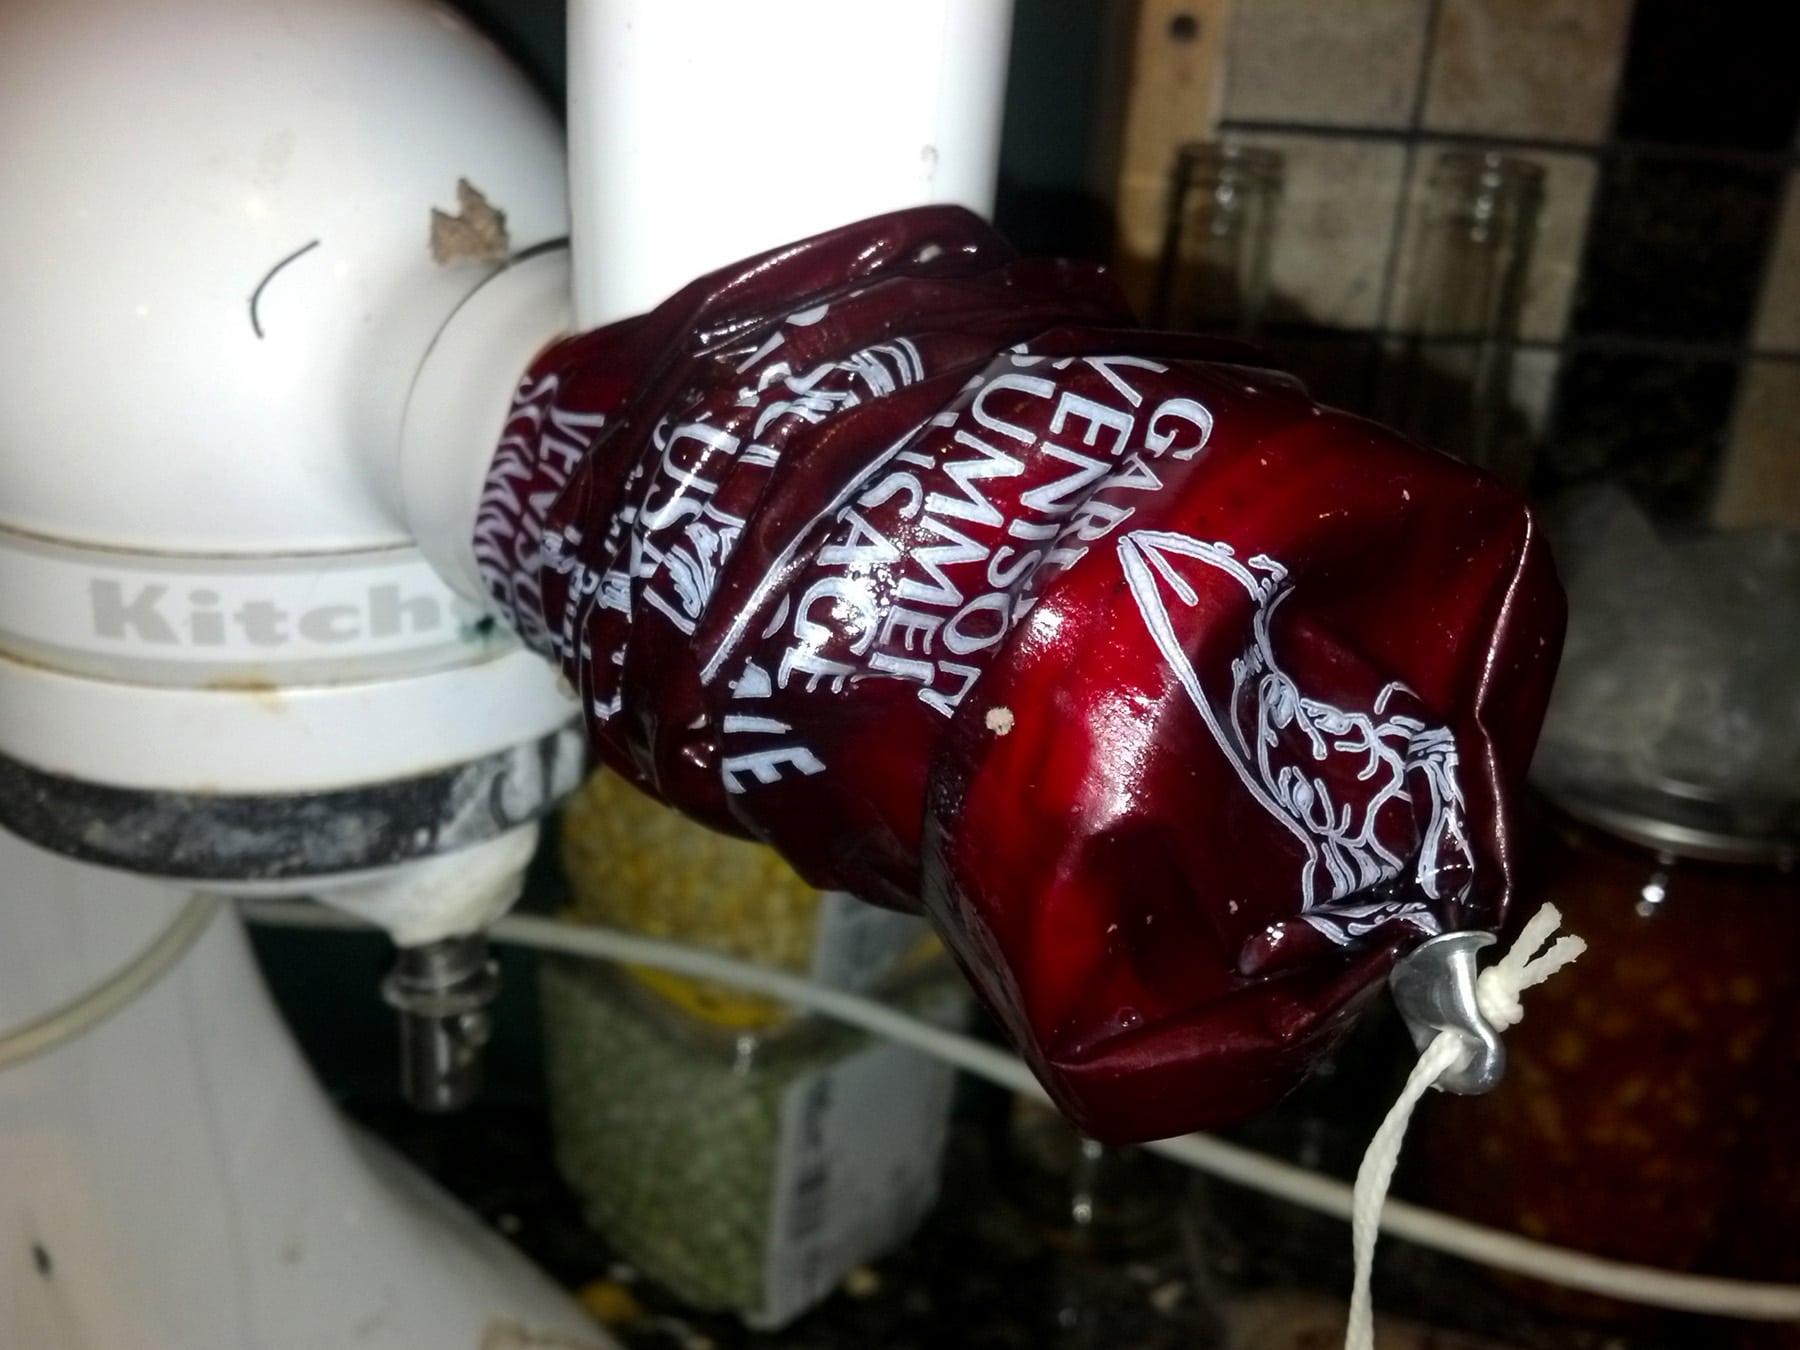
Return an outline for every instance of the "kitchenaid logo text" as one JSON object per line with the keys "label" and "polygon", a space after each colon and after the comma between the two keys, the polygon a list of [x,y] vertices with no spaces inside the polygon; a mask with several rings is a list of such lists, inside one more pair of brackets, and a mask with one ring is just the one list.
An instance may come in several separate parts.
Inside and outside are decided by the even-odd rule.
{"label": "kitchenaid logo text", "polygon": [[434,634],[444,629],[449,618],[462,618],[438,595],[412,593],[395,583],[370,585],[326,603],[298,605],[266,597],[248,598],[208,588],[181,589],[160,583],[128,583],[94,577],[89,583],[93,632],[98,638],[163,646],[276,648],[299,644],[336,645]]}

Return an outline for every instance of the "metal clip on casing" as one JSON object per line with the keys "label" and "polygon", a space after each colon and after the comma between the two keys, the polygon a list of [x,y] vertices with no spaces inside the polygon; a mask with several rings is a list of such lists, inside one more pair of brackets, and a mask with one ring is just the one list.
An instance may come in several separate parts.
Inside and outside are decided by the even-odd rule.
{"label": "metal clip on casing", "polygon": [[1497,1033],[1482,1015],[1478,1002],[1476,953],[1497,941],[1491,932],[1458,931],[1431,938],[1400,959],[1390,977],[1390,988],[1416,1048],[1422,1052],[1441,1032],[1448,1031],[1458,1036],[1471,1052],[1461,1065],[1442,1074],[1435,1086],[1458,1095],[1478,1095],[1493,1090],[1505,1073],[1505,1050]]}

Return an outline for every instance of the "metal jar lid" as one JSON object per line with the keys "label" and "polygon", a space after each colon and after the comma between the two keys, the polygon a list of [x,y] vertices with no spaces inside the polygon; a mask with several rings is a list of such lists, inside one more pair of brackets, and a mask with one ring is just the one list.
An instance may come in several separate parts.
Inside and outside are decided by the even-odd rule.
{"label": "metal jar lid", "polygon": [[1790,871],[1800,862],[1800,797],[1726,798],[1712,790],[1671,779],[1645,783],[1538,773],[1533,782],[1550,802],[1575,820],[1656,853],[1699,861],[1754,865]]}

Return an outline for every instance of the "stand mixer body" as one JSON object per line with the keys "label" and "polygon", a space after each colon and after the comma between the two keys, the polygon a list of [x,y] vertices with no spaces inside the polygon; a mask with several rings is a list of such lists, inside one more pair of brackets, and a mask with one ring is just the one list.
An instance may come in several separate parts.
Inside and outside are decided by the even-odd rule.
{"label": "stand mixer body", "polygon": [[0,821],[40,844],[102,864],[188,882],[304,886],[463,848],[535,818],[550,787],[529,782],[573,714],[549,673],[447,588],[413,546],[385,466],[419,362],[449,315],[501,260],[432,261],[432,208],[454,210],[459,179],[490,193],[515,248],[563,237],[567,215],[560,139],[549,112],[486,42],[444,7],[335,0],[307,4],[89,1],[9,7],[0,49],[0,189],[9,205],[0,284],[9,301],[0,330],[0,441]]}
{"label": "stand mixer body", "polygon": [[[445,585],[413,545],[384,466],[423,355],[450,314],[504,261],[504,252],[433,261],[432,208],[454,215],[463,179],[502,212],[512,248],[558,240],[568,229],[563,153],[555,118],[501,56],[450,9],[418,1],[44,0],[0,14],[0,198],[7,202],[0,294],[0,824],[0,1033],[80,995],[145,944],[194,891],[309,893],[375,920],[416,952],[467,941],[515,899],[542,813],[580,777],[581,743],[554,675]],[[570,1300],[470,1217],[340,1120],[306,1069],[257,976],[236,916],[222,912],[173,972],[119,1015],[0,1079],[0,1340],[16,1350],[605,1345]]]}
{"label": "stand mixer body", "polygon": [[[904,16],[822,0],[570,0],[572,174],[553,115],[459,13],[434,0],[21,0],[0,14],[0,663],[0,1038],[87,991],[142,948],[194,894],[307,894],[384,926],[404,953],[384,993],[402,1009],[410,1096],[451,1107],[474,1088],[443,993],[481,984],[480,929],[515,900],[541,818],[584,768],[576,705],[552,668],[488,619],[473,565],[473,512],[516,383],[546,342],[644,308],[719,262],[864,215],[936,201],[992,206],[1010,0],[922,0]],[[608,1343],[548,1281],[401,1165],[346,1129],[307,1072],[227,911],[159,985],[54,1052],[0,1070],[0,1344],[25,1350],[593,1347]],[[781,174],[735,134],[806,125],[807,172]],[[761,71],[755,127],[721,128],[716,90],[742,91],[744,69]]]}

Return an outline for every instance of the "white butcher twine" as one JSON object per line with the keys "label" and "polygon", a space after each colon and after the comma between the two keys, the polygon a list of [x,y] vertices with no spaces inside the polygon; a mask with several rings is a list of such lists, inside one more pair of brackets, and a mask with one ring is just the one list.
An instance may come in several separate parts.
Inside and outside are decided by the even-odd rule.
{"label": "white butcher twine", "polygon": [[[1354,1264],[1353,1291],[1345,1342],[1346,1350],[1374,1350],[1372,1305],[1370,1287],[1373,1256],[1383,1208],[1408,1124],[1419,1101],[1441,1076],[1462,1066],[1473,1052],[1468,1040],[1451,1030],[1440,1031],[1419,1057],[1399,1097],[1368,1145],[1354,1184],[1351,1215]],[[1478,976],[1476,987],[1478,1010],[1495,1032],[1502,1032],[1522,1020],[1521,991],[1543,982],[1587,950],[1583,939],[1566,934],[1543,950],[1562,922],[1555,905],[1546,904],[1531,918],[1508,953]]]}

